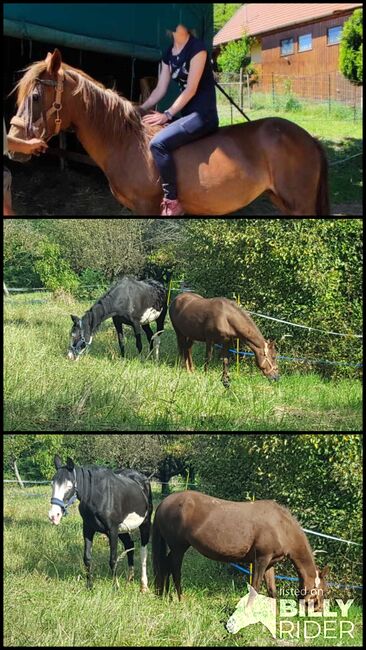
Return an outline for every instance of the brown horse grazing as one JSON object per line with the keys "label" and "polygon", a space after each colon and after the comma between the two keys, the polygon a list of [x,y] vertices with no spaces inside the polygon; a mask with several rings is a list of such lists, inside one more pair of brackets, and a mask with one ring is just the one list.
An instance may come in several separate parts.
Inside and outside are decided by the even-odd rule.
{"label": "brown horse grazing", "polygon": [[196,293],[180,293],[171,304],[169,310],[170,318],[176,333],[179,351],[183,362],[188,372],[193,372],[192,349],[194,341],[206,342],[206,352],[205,371],[207,371],[208,364],[212,357],[213,345],[217,343],[223,344],[223,374],[222,379],[225,386],[229,386],[228,368],[229,364],[229,349],[237,338],[245,344],[254,352],[256,365],[269,380],[278,380],[279,376],[274,341],[266,341],[251,317],[234,302],[225,298],[218,298],[206,299]]}
{"label": "brown horse grazing", "polygon": [[[248,123],[221,128],[215,133],[177,149],[174,155],[177,171],[179,199],[187,215],[221,215],[230,213],[247,205],[266,191],[275,205],[286,215],[299,216],[330,216],[327,172],[328,164],[322,146],[306,131],[292,122],[279,118],[265,118]],[[140,110],[129,101],[94,80],[82,71],[63,63],[58,49],[48,54],[47,59],[32,64],[17,85],[17,115],[11,119],[10,135],[23,138],[42,137],[47,140],[60,131],[72,127],[84,148],[106,175],[115,198],[138,215],[159,215],[162,190],[157,170],[149,149],[149,140],[161,127],[148,127],[142,124]],[[14,154],[14,158],[20,161],[28,159],[22,154]]]}
{"label": "brown horse grazing", "polygon": [[[236,502],[219,499],[198,492],[187,491],[173,494],[164,499],[158,507],[155,516],[153,527],[152,550],[156,592],[160,595],[169,591],[169,579],[172,574],[179,600],[181,599],[181,570],[184,553],[191,546],[210,559],[223,562],[238,562],[253,563],[253,577],[252,586],[258,593],[264,577],[267,584],[268,596],[276,597],[273,565],[287,556],[294,566],[299,577],[299,598],[305,599],[305,603],[314,602],[314,611],[321,611],[323,604],[323,595],[325,587],[324,578],[328,571],[328,566],[321,571],[315,564],[311,548],[306,536],[298,523],[288,510],[272,500],[260,500],[252,502]],[[167,545],[171,551],[167,555]]]}

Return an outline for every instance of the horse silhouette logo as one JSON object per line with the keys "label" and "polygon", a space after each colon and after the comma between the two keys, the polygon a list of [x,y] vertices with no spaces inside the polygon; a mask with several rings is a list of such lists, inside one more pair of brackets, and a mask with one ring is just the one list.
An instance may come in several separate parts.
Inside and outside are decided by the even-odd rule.
{"label": "horse silhouette logo", "polygon": [[235,634],[244,627],[260,622],[267,628],[274,638],[276,638],[276,599],[258,594],[249,584],[249,591],[238,603],[234,612],[228,620],[226,627],[229,633]]}

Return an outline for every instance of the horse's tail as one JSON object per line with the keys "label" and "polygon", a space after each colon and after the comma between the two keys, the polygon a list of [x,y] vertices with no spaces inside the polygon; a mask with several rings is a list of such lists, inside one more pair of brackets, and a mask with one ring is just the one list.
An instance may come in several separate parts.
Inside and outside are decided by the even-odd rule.
{"label": "horse's tail", "polygon": [[315,138],[314,141],[319,152],[321,161],[321,165],[320,174],[317,192],[316,203],[316,216],[330,216],[329,188],[328,183],[328,163],[325,151],[322,145]]}
{"label": "horse's tail", "polygon": [[152,551],[153,567],[156,593],[162,597],[164,590],[164,585],[166,585],[167,593],[169,588],[169,564],[167,556],[167,544],[161,533],[158,523],[158,509],[155,514],[155,518],[153,526],[152,545]]}

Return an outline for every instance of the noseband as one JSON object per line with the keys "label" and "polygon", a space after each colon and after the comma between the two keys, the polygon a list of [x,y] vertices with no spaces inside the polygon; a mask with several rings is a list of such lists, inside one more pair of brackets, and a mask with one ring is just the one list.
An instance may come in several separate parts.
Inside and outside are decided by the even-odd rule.
{"label": "noseband", "polygon": [[[61,67],[57,75],[57,81],[40,79],[36,77],[36,81],[43,85],[55,87],[55,99],[50,108],[46,111],[42,111],[41,117],[35,122],[30,124],[30,135],[34,134],[34,128],[39,129],[43,121],[43,129],[41,139],[44,139],[46,142],[52,137],[60,132],[62,121],[59,114],[62,109],[62,105],[61,101],[63,89],[64,77],[64,72]],[[9,123],[27,130],[26,119],[18,116],[14,116]],[[55,120],[55,131],[48,136],[47,123],[50,116],[56,113]]]}
{"label": "noseband", "polygon": [[74,476],[74,480],[73,487],[75,491],[71,498],[66,503],[62,500],[55,498],[51,498],[51,504],[59,506],[61,508],[63,516],[69,515],[68,514],[68,507],[69,507],[76,501],[78,497],[77,492],[77,485],[76,472],[75,467],[73,471]]}
{"label": "noseband", "polygon": [[79,323],[79,327],[81,331],[81,335],[79,339],[75,345],[71,345],[71,349],[73,353],[77,356],[79,356],[88,350],[90,346],[92,339],[92,337],[90,337],[89,342],[87,342],[84,335],[84,331],[82,327],[82,322],[80,319]]}

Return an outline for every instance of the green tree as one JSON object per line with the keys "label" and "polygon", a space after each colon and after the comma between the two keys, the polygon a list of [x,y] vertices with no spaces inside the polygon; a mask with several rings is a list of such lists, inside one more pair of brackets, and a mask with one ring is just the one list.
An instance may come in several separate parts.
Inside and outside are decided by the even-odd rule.
{"label": "green tree", "polygon": [[219,31],[223,27],[243,4],[237,3],[214,3],[214,29],[215,33]]}
{"label": "green tree", "polygon": [[342,33],[339,54],[339,59],[340,69],[343,75],[352,82],[358,85],[362,84],[363,80],[363,59],[362,55],[363,23],[362,19],[363,15],[362,9],[356,9],[350,18],[344,23]]}
{"label": "green tree", "polygon": [[246,36],[239,40],[230,42],[222,48],[221,52],[217,59],[218,66],[220,71],[225,72],[238,73],[241,68],[246,68],[250,62],[250,54],[252,39]]}

